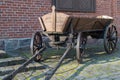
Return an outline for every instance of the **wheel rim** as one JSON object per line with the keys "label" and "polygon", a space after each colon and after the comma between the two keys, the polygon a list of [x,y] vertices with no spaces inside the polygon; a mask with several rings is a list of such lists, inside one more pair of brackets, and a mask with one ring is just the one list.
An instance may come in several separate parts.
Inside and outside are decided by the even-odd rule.
{"label": "wheel rim", "polygon": [[[31,42],[31,52],[33,55],[37,53],[42,47],[42,37],[40,33],[41,32],[36,32],[33,36]],[[33,59],[37,62],[40,61],[42,57],[43,56],[39,54]]]}
{"label": "wheel rim", "polygon": [[80,32],[78,35],[76,49],[76,57],[78,62],[81,63],[82,63],[82,58],[84,54],[84,51],[87,40],[87,37],[82,36],[82,34]]}
{"label": "wheel rim", "polygon": [[110,27],[107,27],[104,35],[104,45],[105,51],[109,54],[111,54],[114,50],[116,48],[117,40],[118,39],[117,36],[117,31],[115,26],[111,25]]}

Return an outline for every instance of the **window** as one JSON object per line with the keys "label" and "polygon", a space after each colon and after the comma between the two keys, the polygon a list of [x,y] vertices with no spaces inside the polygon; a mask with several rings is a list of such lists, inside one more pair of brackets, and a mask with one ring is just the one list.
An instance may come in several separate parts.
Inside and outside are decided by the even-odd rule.
{"label": "window", "polygon": [[96,0],[52,0],[55,1],[56,9],[57,10],[59,10],[62,11],[60,10],[65,11],[74,11],[87,12],[95,12],[96,6]]}

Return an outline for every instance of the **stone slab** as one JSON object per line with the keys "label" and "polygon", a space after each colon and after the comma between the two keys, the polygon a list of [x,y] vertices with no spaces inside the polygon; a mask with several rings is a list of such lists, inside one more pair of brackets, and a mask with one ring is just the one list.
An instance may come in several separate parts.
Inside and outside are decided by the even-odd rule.
{"label": "stone slab", "polygon": [[0,50],[0,58],[4,58],[2,57],[6,56],[6,52],[2,50]]}
{"label": "stone slab", "polygon": [[0,40],[0,49],[3,50],[4,50],[5,44],[4,40]]}
{"label": "stone slab", "polygon": [[20,64],[26,61],[24,58],[18,57],[11,57],[13,58],[8,58],[0,59],[0,67],[6,66],[17,65],[15,64]]}
{"label": "stone slab", "polygon": [[[31,63],[21,71],[19,72],[26,72],[32,70],[37,70],[46,69],[48,67],[37,63]],[[11,66],[0,67],[0,76],[3,76],[12,72],[21,66],[23,64],[19,65]]]}
{"label": "stone slab", "polygon": [[16,39],[11,39],[9,40],[5,40],[5,51],[15,50],[16,49],[19,47],[18,42],[18,40]]}

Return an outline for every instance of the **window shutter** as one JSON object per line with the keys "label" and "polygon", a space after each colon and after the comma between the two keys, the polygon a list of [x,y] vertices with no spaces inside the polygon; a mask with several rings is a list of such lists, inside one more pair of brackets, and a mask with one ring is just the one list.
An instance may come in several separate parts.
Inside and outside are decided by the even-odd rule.
{"label": "window shutter", "polygon": [[73,8],[72,5],[73,7],[73,2],[72,1],[74,0],[56,0],[56,8],[62,10],[60,9],[67,10],[68,9],[69,10]]}
{"label": "window shutter", "polygon": [[69,11],[74,11],[87,12],[95,12],[96,6],[96,0],[56,0],[56,10]]}
{"label": "window shutter", "polygon": [[76,5],[75,8],[76,9],[78,10],[76,11],[89,12],[94,12],[95,10],[95,0],[79,0],[75,1],[78,2],[74,5]]}

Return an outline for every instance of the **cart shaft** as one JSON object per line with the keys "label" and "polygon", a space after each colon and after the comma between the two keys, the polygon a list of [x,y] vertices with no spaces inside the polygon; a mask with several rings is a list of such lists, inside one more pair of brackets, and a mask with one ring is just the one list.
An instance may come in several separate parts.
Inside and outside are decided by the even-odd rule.
{"label": "cart shaft", "polygon": [[62,63],[62,62],[70,50],[71,50],[72,46],[73,45],[69,44],[68,47],[61,58],[60,59],[57,65],[54,69],[49,71],[46,75],[46,76],[45,80],[50,80],[51,78],[60,66]]}
{"label": "cart shaft", "polygon": [[42,54],[42,53],[45,49],[45,47],[42,48],[34,55],[28,60],[24,63],[23,62],[23,66],[22,64],[18,69],[14,71],[3,79],[4,80],[12,80],[16,75],[18,73],[26,67],[38,54]]}

